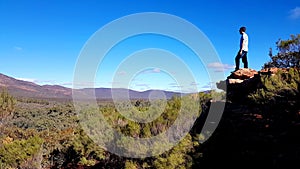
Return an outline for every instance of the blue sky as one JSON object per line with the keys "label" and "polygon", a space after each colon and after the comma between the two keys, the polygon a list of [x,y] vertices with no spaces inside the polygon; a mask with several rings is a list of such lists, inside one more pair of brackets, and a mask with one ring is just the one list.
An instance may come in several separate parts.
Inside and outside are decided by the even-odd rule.
{"label": "blue sky", "polygon": [[[222,62],[203,65],[192,52],[181,44],[166,37],[151,35],[147,35],[140,37],[134,37],[119,44],[116,49],[106,56],[99,66],[95,82],[95,87],[112,87],[114,75],[126,75],[125,71],[116,71],[119,64],[132,52],[146,48],[158,48],[171,51],[180,57],[192,71],[195,77],[195,81],[187,82],[192,86],[197,86],[199,90],[209,89],[210,80],[204,68],[208,67],[217,71],[223,68],[227,77],[233,69],[234,59],[238,49],[240,36],[238,32],[239,26],[246,26],[249,39],[249,52],[248,56],[250,68],[260,70],[263,64],[269,60],[268,51],[271,46],[275,52],[275,43],[279,38],[286,39],[292,34],[300,34],[300,1],[294,0],[285,1],[281,0],[271,2],[267,0],[237,1],[229,0],[225,1],[167,0],[92,0],[88,1],[34,0],[23,1],[11,0],[0,0],[0,72],[16,78],[29,80],[41,84],[57,84],[72,87],[74,71],[79,54],[85,44],[96,31],[105,25],[121,17],[132,14],[143,12],[161,12],[177,16],[186,20],[198,27],[209,39],[216,50]],[[159,89],[168,90],[178,90],[179,85],[169,72],[154,67],[139,71],[132,79],[128,87],[137,90]],[[183,90],[188,91],[188,87]]]}

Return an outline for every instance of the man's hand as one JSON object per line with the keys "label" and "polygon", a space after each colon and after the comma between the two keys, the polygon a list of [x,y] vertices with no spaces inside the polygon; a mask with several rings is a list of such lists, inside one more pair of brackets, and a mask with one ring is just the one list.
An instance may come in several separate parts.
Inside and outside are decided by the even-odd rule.
{"label": "man's hand", "polygon": [[240,50],[239,53],[239,55],[242,55],[242,50]]}

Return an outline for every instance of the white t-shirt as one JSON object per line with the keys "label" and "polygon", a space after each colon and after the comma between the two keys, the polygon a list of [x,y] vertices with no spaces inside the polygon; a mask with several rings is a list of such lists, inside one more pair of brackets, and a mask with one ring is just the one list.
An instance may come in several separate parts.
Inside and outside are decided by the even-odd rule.
{"label": "white t-shirt", "polygon": [[240,48],[244,51],[248,51],[248,35],[244,32],[243,31],[240,41]]}

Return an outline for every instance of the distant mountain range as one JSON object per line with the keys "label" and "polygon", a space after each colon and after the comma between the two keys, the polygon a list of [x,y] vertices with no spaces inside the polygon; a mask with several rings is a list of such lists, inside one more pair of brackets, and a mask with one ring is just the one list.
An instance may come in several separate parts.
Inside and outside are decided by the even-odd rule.
{"label": "distant mountain range", "polygon": [[[57,85],[39,85],[32,82],[21,80],[16,79],[0,73],[0,89],[4,88],[8,90],[10,94],[16,97],[26,98],[47,99],[72,99],[72,90],[73,89]],[[141,92],[128,89],[124,89],[114,88],[115,89],[107,88],[86,88],[84,89],[75,89],[76,94],[80,95],[84,98],[94,92],[97,99],[112,99],[113,96],[119,98],[126,98],[128,95],[130,99],[144,99],[153,98],[162,98],[166,97],[168,99],[175,95],[181,95],[181,93],[173,92],[169,91],[155,90],[150,90]]]}

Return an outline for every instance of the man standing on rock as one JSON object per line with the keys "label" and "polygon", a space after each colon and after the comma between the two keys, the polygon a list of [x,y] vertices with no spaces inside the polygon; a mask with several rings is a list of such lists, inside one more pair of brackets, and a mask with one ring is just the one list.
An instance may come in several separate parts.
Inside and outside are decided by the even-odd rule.
{"label": "man standing on rock", "polygon": [[244,68],[248,68],[248,62],[247,58],[248,48],[248,35],[244,32],[246,32],[246,27],[242,27],[239,29],[240,35],[241,33],[240,44],[240,48],[238,53],[236,57],[235,58],[236,68],[235,66],[235,71],[239,70],[240,60],[242,57],[242,61],[244,65]]}

